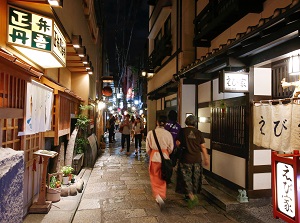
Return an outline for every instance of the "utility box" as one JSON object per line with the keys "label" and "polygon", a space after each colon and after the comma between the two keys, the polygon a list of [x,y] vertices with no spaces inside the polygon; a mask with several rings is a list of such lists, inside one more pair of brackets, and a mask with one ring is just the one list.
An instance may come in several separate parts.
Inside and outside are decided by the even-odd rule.
{"label": "utility box", "polygon": [[297,223],[300,222],[300,213],[299,209],[300,199],[300,190],[296,189],[300,187],[300,156],[298,150],[294,150],[293,154],[278,154],[276,151],[272,152],[272,184],[273,216],[276,218],[280,218],[287,222]]}

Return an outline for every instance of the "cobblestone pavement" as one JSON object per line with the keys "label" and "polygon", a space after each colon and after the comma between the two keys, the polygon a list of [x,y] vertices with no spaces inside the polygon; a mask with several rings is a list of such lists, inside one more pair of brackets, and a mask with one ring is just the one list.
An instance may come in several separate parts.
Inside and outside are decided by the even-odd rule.
{"label": "cobblestone pavement", "polygon": [[197,223],[202,222],[236,222],[217,207],[210,203],[201,195],[199,195],[200,205],[191,210],[187,208],[187,203],[183,200],[183,196],[179,195],[174,192],[174,184],[168,187],[167,193],[166,208],[161,212],[152,195],[150,182],[148,172],[148,161],[145,155],[144,141],[141,154],[134,155],[134,144],[131,142],[131,155],[126,157],[125,152],[120,153],[120,139],[118,141],[109,145],[98,159],[92,171],[77,211],[73,220],[74,223],[85,222],[118,223],[117,222],[127,223],[142,222],[146,223],[163,222],[193,222]]}
{"label": "cobblestone pavement", "polygon": [[[48,214],[30,214],[25,219],[24,223],[47,222],[52,222],[95,223],[136,223],[140,222],[147,223],[179,223],[183,222],[196,223],[208,223],[212,222],[217,223],[221,222],[226,223],[236,222],[249,223],[281,223],[283,221],[272,218],[272,208],[268,200],[264,203],[260,202],[256,204],[249,204],[238,210],[227,212],[224,211],[209,201],[202,194],[198,195],[200,204],[193,209],[188,209],[187,205],[182,196],[174,192],[175,184],[168,186],[167,193],[166,208],[161,212],[154,199],[152,194],[148,171],[148,162],[145,150],[145,142],[143,142],[142,150],[141,154],[134,155],[134,143],[131,143],[131,156],[126,156],[125,152],[120,153],[120,133],[117,133],[117,142],[108,144],[106,148],[97,160],[93,169],[86,170],[90,173],[83,176],[85,184],[84,191],[76,196],[62,197],[61,201],[52,204],[52,208]],[[173,182],[175,182],[175,173],[173,176]]]}

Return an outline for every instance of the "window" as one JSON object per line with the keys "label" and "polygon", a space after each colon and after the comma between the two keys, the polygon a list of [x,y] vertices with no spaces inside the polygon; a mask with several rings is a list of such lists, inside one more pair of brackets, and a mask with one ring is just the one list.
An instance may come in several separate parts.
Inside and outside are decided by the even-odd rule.
{"label": "window", "polygon": [[228,145],[240,148],[245,148],[247,139],[246,138],[246,130],[247,128],[245,120],[246,120],[246,107],[243,101],[243,97],[238,99],[228,99],[224,102],[223,100],[215,102],[212,108],[212,120],[213,118],[212,126],[212,141],[216,143]]}

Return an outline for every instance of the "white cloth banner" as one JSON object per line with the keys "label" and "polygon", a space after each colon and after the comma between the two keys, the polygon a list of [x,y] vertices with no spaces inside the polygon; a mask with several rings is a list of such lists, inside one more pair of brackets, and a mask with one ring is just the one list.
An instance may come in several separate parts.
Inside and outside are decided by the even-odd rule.
{"label": "white cloth banner", "polygon": [[[298,105],[290,103],[285,105],[283,104],[274,105],[264,104],[255,104],[253,107],[253,124],[254,128],[253,137],[253,142],[255,145],[274,150],[288,153],[293,151],[294,148],[300,145],[299,141],[300,137],[296,138],[292,136],[292,134],[300,136],[298,124],[300,124],[300,112],[295,110]],[[294,112],[298,114],[294,118]]]}
{"label": "white cloth banner", "polygon": [[18,136],[19,135],[28,135],[46,131],[51,130],[51,125],[53,101],[54,97],[52,89],[45,86],[35,81],[27,83],[26,106],[26,112],[25,127],[24,132],[19,132]]}
{"label": "white cloth banner", "polygon": [[271,135],[270,132],[272,131],[271,118],[271,107],[267,104],[255,104],[253,109],[254,115],[254,119],[253,143],[258,146],[264,147],[265,148],[269,148],[270,144],[270,139]]}
{"label": "white cloth banner", "polygon": [[300,150],[300,104],[293,104],[292,113],[291,133],[290,140],[290,146],[289,150],[291,151],[296,150]]}

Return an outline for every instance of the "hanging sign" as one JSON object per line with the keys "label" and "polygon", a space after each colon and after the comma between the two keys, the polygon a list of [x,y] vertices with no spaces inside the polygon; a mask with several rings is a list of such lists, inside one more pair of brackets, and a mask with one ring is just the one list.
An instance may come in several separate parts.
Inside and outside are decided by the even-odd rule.
{"label": "hanging sign", "polygon": [[273,214],[274,218],[282,218],[285,222],[294,223],[299,222],[300,218],[299,207],[300,198],[299,189],[299,178],[300,174],[299,170],[300,164],[299,154],[299,150],[295,150],[290,154],[281,154],[275,151],[272,152],[272,190]]}
{"label": "hanging sign", "polygon": [[219,80],[219,91],[222,92],[237,92],[235,93],[242,92],[249,92],[248,85],[249,80],[248,75],[249,77],[248,73],[240,72],[223,72],[220,77]]}
{"label": "hanging sign", "polygon": [[57,26],[52,19],[21,9],[9,6],[8,15],[8,30],[7,41],[11,46],[15,48],[31,60],[44,68],[48,68],[61,67],[65,66],[66,62],[66,42],[64,37]]}

